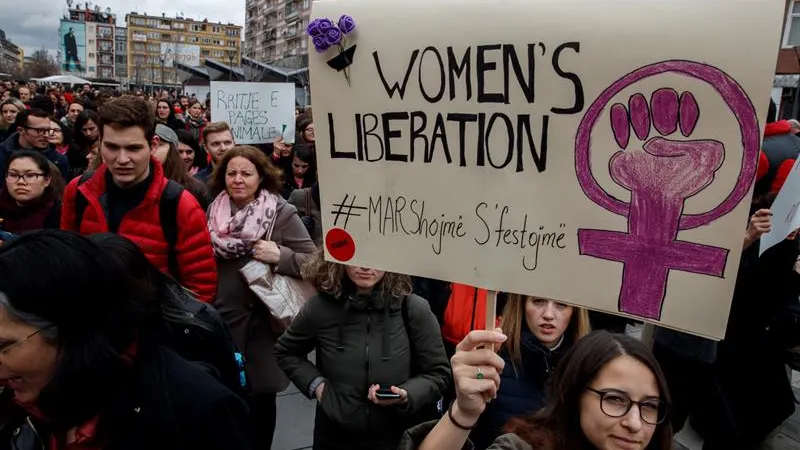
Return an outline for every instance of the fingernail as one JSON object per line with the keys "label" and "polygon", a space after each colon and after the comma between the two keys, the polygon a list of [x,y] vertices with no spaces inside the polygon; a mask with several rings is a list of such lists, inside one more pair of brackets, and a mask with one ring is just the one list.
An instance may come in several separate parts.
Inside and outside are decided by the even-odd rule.
{"label": "fingernail", "polygon": [[503,342],[507,340],[507,336],[504,334],[495,332],[495,340],[498,342]]}

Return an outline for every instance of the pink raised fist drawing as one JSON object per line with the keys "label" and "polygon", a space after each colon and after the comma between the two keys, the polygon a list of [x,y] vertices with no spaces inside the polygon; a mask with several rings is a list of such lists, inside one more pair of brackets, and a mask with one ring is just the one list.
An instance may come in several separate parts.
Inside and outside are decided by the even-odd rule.
{"label": "pink raised fist drawing", "polygon": [[[726,249],[678,240],[678,232],[707,224],[733,210],[746,197],[755,174],[759,140],[759,129],[754,108],[741,87],[725,73],[709,65],[688,61],[666,61],[641,68],[618,80],[603,92],[588,109],[579,127],[576,139],[576,171],[581,188],[590,200],[609,211],[628,218],[628,232],[578,229],[579,254],[624,263],[619,302],[620,311],[645,318],[660,319],[670,270],[674,270],[719,277],[723,276],[728,253]],[[695,128],[700,118],[700,107],[691,91],[679,93],[671,88],[659,88],[648,97],[640,93],[632,95],[625,104],[614,103],[608,112],[615,143],[593,143],[591,133],[609,103],[623,90],[645,78],[666,73],[677,73],[706,82],[718,92],[739,122],[743,146],[732,153],[741,155],[739,178],[727,198],[707,213],[692,215],[683,213],[685,201],[708,187],[725,161],[726,149],[721,141],[696,137]],[[607,165],[612,180],[630,192],[630,202],[625,202],[610,195],[600,186],[592,174],[591,153],[593,145],[599,148],[618,148]],[[643,145],[639,148],[631,148],[632,133]]]}

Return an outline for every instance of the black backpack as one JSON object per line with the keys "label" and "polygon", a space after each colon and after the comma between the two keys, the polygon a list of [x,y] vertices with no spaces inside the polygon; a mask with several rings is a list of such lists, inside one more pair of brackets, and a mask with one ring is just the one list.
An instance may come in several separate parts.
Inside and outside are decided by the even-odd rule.
{"label": "black backpack", "polygon": [[168,321],[161,338],[161,343],[179,354],[182,358],[195,364],[210,374],[227,387],[241,396],[246,396],[248,383],[245,371],[245,362],[243,356],[237,347],[227,325],[213,306],[199,301],[190,292],[171,281],[167,294],[177,298],[188,318],[201,323],[202,326],[187,321],[183,322],[179,319],[175,321]]}
{"label": "black backpack", "polygon": [[[178,237],[177,215],[178,205],[184,190],[183,186],[169,179],[161,196],[159,206],[159,214],[161,227],[166,241],[168,245],[168,262],[169,272],[174,278],[179,279],[179,273],[176,249]],[[76,218],[75,227],[79,230],[88,201],[80,190],[76,190],[75,208]],[[94,173],[85,173],[79,178],[78,186],[89,180]]]}

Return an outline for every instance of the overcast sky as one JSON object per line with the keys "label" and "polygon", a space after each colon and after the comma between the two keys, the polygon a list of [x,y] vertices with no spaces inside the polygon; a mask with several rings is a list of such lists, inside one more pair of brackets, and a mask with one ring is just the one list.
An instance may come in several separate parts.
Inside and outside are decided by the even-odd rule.
{"label": "overcast sky", "polygon": [[[4,30],[7,38],[24,49],[26,56],[43,46],[55,54],[58,43],[58,33],[59,21],[66,11],[67,7],[66,0],[0,0],[3,5],[0,15],[0,29]],[[125,14],[134,11],[141,14],[147,14],[160,16],[162,12],[172,17],[181,12],[197,21],[207,18],[212,22],[233,23],[237,25],[244,25],[245,9],[245,0],[99,0],[91,2],[92,6],[97,5],[103,10],[108,7],[117,15],[117,26],[124,26]],[[144,5],[148,7],[137,6],[137,10],[132,9],[132,5]]]}

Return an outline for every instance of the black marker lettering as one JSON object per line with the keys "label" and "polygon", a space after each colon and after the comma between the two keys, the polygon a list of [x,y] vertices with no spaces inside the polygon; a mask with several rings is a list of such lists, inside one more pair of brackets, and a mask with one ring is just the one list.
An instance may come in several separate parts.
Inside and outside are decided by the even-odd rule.
{"label": "black marker lettering", "polygon": [[390,87],[383,73],[377,51],[373,51],[373,57],[377,71],[387,94],[389,98],[393,98],[395,92],[399,90],[399,95],[400,99],[403,99],[409,78],[414,64],[420,51],[418,49],[413,51],[411,58],[407,67],[406,73],[401,86],[399,82],[395,82],[393,86]]}
{"label": "black marker lettering", "polygon": [[392,154],[391,149],[391,138],[400,138],[402,134],[400,130],[395,130],[391,128],[391,120],[409,120],[409,114],[405,112],[391,112],[382,114],[383,133],[384,135],[385,159],[388,161],[397,161],[408,162],[408,155]]}
{"label": "black marker lettering", "polygon": [[[418,74],[419,87],[423,97],[430,103],[437,103],[443,98],[446,87],[446,73],[444,63],[441,55],[437,49],[432,46],[428,46],[423,51],[419,61]],[[427,93],[423,81],[423,64],[425,60],[425,55],[431,51],[435,56],[438,65],[439,85],[438,92],[432,96]]]}
{"label": "black marker lettering", "polygon": [[451,101],[455,99],[455,86],[456,76],[460,79],[463,74],[464,78],[466,93],[466,100],[471,100],[472,95],[471,72],[471,47],[467,48],[462,58],[460,64],[457,60],[452,47],[447,47],[448,57],[449,78],[450,88],[450,92],[449,96]]}
{"label": "black marker lettering", "polygon": [[570,80],[574,86],[575,98],[573,106],[566,108],[559,108],[555,107],[551,108],[551,112],[555,114],[575,114],[583,110],[584,106],[584,93],[581,80],[575,73],[565,71],[561,68],[559,59],[562,51],[565,49],[571,49],[578,53],[580,52],[580,44],[577,42],[569,42],[558,46],[554,52],[552,58],[552,64],[555,71],[560,77]]}
{"label": "black marker lettering", "polygon": [[486,60],[486,53],[490,51],[501,50],[501,44],[494,44],[492,45],[483,45],[477,47],[477,62],[476,66],[477,76],[477,86],[478,92],[477,97],[478,103],[507,103],[507,100],[502,93],[486,93],[486,72],[494,71],[497,67],[496,62],[491,62]]}

